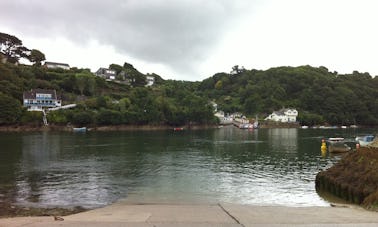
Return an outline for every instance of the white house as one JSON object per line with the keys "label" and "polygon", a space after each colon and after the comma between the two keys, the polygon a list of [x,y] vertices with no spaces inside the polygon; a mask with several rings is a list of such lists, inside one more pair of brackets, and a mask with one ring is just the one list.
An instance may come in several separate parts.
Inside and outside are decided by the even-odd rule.
{"label": "white house", "polygon": [[44,65],[45,67],[53,69],[57,68],[61,68],[65,70],[69,70],[70,68],[69,64],[64,63],[48,62],[46,61]]}
{"label": "white house", "polygon": [[152,76],[147,75],[146,78],[146,86],[152,86],[154,84],[155,78]]}
{"label": "white house", "polygon": [[58,98],[55,90],[35,89],[30,90],[32,91],[24,92],[23,95],[23,104],[26,108],[27,106],[28,111],[42,111],[44,107],[45,108],[51,108],[60,107],[61,105],[61,100],[59,99]]}
{"label": "white house", "polygon": [[265,120],[269,120],[273,121],[289,123],[296,122],[296,117],[298,116],[298,112],[296,109],[292,109],[288,108],[290,109],[282,109],[278,111],[275,111],[267,117],[266,116]]}

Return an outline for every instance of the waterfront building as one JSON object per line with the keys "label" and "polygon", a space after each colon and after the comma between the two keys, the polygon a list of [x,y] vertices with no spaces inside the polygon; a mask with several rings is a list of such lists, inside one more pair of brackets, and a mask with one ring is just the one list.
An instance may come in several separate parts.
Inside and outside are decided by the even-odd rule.
{"label": "waterfront building", "polygon": [[265,120],[277,121],[275,122],[293,123],[296,122],[296,118],[298,115],[298,111],[295,109],[289,108],[285,108],[278,111],[275,111],[267,117],[266,116]]}
{"label": "waterfront building", "polygon": [[61,101],[58,97],[55,90],[37,89],[33,89],[31,90],[23,93],[23,106],[27,108],[29,112],[30,111],[43,111],[44,108],[51,108],[60,107],[61,105]]}

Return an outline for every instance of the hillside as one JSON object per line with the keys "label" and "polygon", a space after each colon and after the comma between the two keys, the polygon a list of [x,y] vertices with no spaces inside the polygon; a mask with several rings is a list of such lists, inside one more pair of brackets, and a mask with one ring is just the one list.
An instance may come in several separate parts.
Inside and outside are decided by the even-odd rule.
{"label": "hillside", "polygon": [[[50,112],[47,119],[51,124],[60,125],[72,124],[80,126],[93,125],[118,125],[122,124],[143,125],[180,125],[215,124],[219,120],[214,117],[212,101],[218,104],[218,109],[228,113],[240,112],[248,116],[259,115],[260,119],[274,111],[286,107],[296,108],[299,112],[298,119],[302,125],[317,125],[321,124],[378,126],[378,77],[373,77],[368,74],[355,71],[351,74],[342,75],[322,67],[301,66],[297,67],[279,67],[266,70],[247,70],[243,67],[233,66],[231,73],[218,73],[200,82],[165,80],[155,73],[144,75],[127,62],[122,65],[112,64],[106,70],[112,70],[111,79],[93,74],[87,69],[70,68],[64,69],[51,69],[41,65],[45,58],[44,53],[34,49],[30,50],[22,45],[22,41],[14,36],[0,32],[0,125],[41,125],[41,113],[27,111],[22,106],[23,92],[38,88],[56,90],[64,104],[75,103],[79,105],[75,109]],[[17,64],[22,57],[34,64],[32,66]],[[147,86],[149,78],[155,81],[153,86]]]}
{"label": "hillside", "polygon": [[[137,125],[162,125],[213,124],[217,122],[213,114],[213,108],[207,99],[196,94],[195,83],[178,81],[165,81],[155,74],[151,74],[155,79],[155,84],[150,87],[145,87],[145,75],[138,72],[134,72],[140,83],[128,84],[106,80],[91,73],[86,69],[73,68],[69,70],[57,69],[49,69],[38,66],[15,65],[10,63],[0,63],[0,113],[0,125],[29,125],[36,126],[41,125],[42,113],[25,111],[21,104],[24,91],[37,88],[48,89],[55,89],[63,101],[63,105],[73,103],[79,104],[75,109],[54,111],[48,114],[48,123],[55,125],[65,125],[69,123],[79,126],[91,126],[128,124]],[[130,64],[125,64],[126,68],[119,66],[127,71],[130,76]]]}
{"label": "hillside", "polygon": [[356,71],[351,74],[342,75],[335,72],[329,72],[327,68],[323,67],[316,68],[309,66],[272,68],[265,71],[240,69],[236,65],[231,73],[218,73],[211,77],[202,81],[199,87],[199,91],[207,97],[216,101],[220,108],[226,112],[242,112],[248,115],[254,116],[256,114],[263,117],[275,110],[285,107],[293,107],[299,110],[299,119],[302,124],[309,125],[322,124],[326,123],[334,125],[347,125],[356,124],[373,126],[378,124],[378,77],[373,77],[366,73],[360,73]]}
{"label": "hillside", "polygon": [[145,87],[145,75],[139,72],[126,62],[125,67],[113,64],[111,66],[119,71],[128,70],[129,75],[133,69],[134,75],[140,77],[139,84],[127,84],[108,81],[92,74],[86,69],[73,68],[69,70],[55,69],[49,69],[37,66],[14,65],[9,63],[0,63],[0,103],[2,107],[0,114],[0,124],[40,124],[40,114],[27,112],[21,108],[23,90],[27,91],[34,88],[55,89],[61,97],[64,104],[75,103],[80,104],[78,108],[71,110],[60,111],[49,114],[49,123],[60,125],[71,123],[78,125],[156,124],[161,125],[209,124],[217,122],[212,115],[211,99],[218,104],[218,108],[227,112],[242,112],[250,116],[257,114],[261,117],[265,116],[274,110],[284,107],[294,107],[298,109],[300,114],[299,119],[302,124],[310,125],[327,123],[339,125],[343,124],[378,125],[378,105],[378,78],[356,72],[348,75],[341,75],[329,72],[325,67],[315,68],[310,66],[273,68],[265,71],[251,70],[244,70],[233,74],[219,73],[200,82],[193,82],[166,80],[155,74],[150,74],[155,77],[155,84],[151,87]]}

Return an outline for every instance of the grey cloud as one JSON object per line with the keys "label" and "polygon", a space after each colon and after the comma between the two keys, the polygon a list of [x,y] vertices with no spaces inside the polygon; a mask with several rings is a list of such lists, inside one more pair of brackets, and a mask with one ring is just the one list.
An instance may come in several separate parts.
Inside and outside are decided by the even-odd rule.
{"label": "grey cloud", "polygon": [[148,62],[166,65],[178,73],[191,74],[196,73],[196,65],[205,59],[221,38],[233,25],[237,19],[245,14],[252,5],[252,1],[180,0],[129,0],[125,1],[121,0],[94,1],[90,0],[56,0],[52,1],[36,0],[7,0],[0,2],[0,20],[13,29],[25,34],[39,38],[46,37],[64,37],[74,42],[84,45],[91,39],[103,44],[111,45],[120,53]]}

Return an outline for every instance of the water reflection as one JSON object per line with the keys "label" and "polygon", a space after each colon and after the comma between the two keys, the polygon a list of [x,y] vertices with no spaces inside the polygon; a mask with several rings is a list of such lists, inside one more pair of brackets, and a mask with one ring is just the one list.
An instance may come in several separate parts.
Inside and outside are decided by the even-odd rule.
{"label": "water reflection", "polygon": [[298,138],[298,129],[294,128],[273,128],[275,129],[270,129],[268,130],[270,146],[273,151],[284,152],[297,152]]}
{"label": "water reflection", "polygon": [[[86,134],[56,133],[49,132],[6,135],[19,143],[8,143],[4,140],[0,140],[0,146],[7,148],[0,151],[11,163],[0,161],[1,179],[9,179],[0,183],[0,191],[16,191],[15,200],[22,205],[43,206],[74,206],[95,207],[105,205],[123,198],[137,202],[189,202],[212,203],[223,202],[247,204],[300,206],[327,205],[315,192],[314,181],[316,173],[321,169],[328,168],[335,160],[334,156],[322,158],[319,149],[319,138],[324,131],[306,131],[294,129],[260,129],[251,131],[238,129],[233,127],[225,127],[221,129],[177,132],[169,131],[139,132],[91,132]],[[3,171],[5,167],[11,166],[12,171]],[[10,184],[14,187],[5,186]]]}
{"label": "water reflection", "polygon": [[63,135],[46,132],[39,134],[26,135],[22,136],[22,158],[20,162],[20,169],[17,180],[17,203],[29,206],[41,206],[46,207],[51,206],[70,207],[74,206],[95,207],[107,204],[114,201],[112,190],[112,178],[109,174],[109,166],[99,162],[96,157],[91,155],[82,157],[79,155],[70,156],[70,152],[82,151],[88,144],[84,142],[86,138],[67,138]]}

